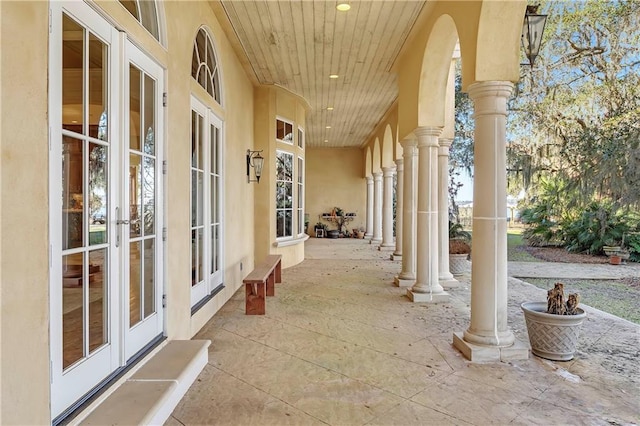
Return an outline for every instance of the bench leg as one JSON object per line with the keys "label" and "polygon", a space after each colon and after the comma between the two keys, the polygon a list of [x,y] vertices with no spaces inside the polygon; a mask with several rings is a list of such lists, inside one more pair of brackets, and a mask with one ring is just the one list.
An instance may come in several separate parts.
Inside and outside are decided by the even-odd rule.
{"label": "bench leg", "polygon": [[275,296],[275,276],[273,272],[268,276],[266,283],[266,295],[269,296]]}
{"label": "bench leg", "polygon": [[265,283],[245,283],[246,299],[246,315],[265,315]]}
{"label": "bench leg", "polygon": [[281,275],[281,260],[278,260],[278,261],[275,268],[275,281],[276,283],[280,283],[282,282]]}

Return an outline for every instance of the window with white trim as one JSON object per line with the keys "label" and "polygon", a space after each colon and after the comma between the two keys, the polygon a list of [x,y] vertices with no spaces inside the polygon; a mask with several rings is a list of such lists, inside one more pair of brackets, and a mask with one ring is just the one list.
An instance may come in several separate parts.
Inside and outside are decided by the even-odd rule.
{"label": "window with white trim", "polygon": [[293,124],[285,120],[278,118],[276,121],[276,138],[278,141],[293,145]]}
{"label": "window with white trim", "polygon": [[297,219],[298,237],[305,233],[304,224],[304,159],[298,156],[297,161]]}
{"label": "window with white trim", "polygon": [[276,155],[276,237],[279,238],[293,237],[293,164],[294,154],[285,151],[277,150]]}
{"label": "window with white trim", "polygon": [[304,150],[304,131],[302,128],[298,127],[298,147]]}
{"label": "window with white trim", "polygon": [[223,248],[222,241],[222,193],[223,189],[222,180],[222,122],[210,109],[196,99],[192,97],[191,124],[191,253],[192,265],[191,296],[191,307],[198,305],[215,291],[222,287],[222,254]]}
{"label": "window with white trim", "polygon": [[160,37],[158,21],[158,15],[156,1],[142,0],[119,0],[120,3],[128,10],[131,15],[139,21],[142,25],[155,39],[159,41]]}
{"label": "window with white trim", "polygon": [[218,64],[215,52],[211,38],[204,28],[200,28],[194,42],[194,46],[192,56],[192,76],[207,92],[217,103],[221,105],[221,100],[219,76]]}

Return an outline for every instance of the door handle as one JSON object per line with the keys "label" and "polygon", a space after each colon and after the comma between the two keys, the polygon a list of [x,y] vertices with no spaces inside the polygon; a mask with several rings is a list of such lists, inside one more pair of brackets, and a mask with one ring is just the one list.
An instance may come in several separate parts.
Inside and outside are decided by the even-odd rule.
{"label": "door handle", "polygon": [[119,225],[129,225],[130,223],[130,221],[128,220],[116,220],[116,224]]}

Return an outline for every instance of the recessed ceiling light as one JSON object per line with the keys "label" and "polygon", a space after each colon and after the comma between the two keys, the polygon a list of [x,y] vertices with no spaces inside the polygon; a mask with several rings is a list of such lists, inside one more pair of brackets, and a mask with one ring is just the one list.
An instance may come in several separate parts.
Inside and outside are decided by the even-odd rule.
{"label": "recessed ceiling light", "polygon": [[347,2],[341,2],[337,4],[336,9],[340,11],[346,11],[350,10],[351,7],[349,3]]}
{"label": "recessed ceiling light", "polygon": [[335,108],[331,107],[327,107],[328,112],[329,111],[331,111]]}
{"label": "recessed ceiling light", "polygon": [[331,126],[326,126],[326,129],[331,129]]}
{"label": "recessed ceiling light", "polygon": [[323,141],[326,143],[328,143],[328,140],[326,139]]}
{"label": "recessed ceiling light", "polygon": [[332,74],[328,77],[331,79],[336,79],[340,77],[336,74]]}

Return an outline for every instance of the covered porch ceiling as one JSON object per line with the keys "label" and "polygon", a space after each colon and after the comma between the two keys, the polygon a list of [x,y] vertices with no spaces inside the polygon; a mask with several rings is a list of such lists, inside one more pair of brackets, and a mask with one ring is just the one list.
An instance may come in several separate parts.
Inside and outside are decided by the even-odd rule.
{"label": "covered porch ceiling", "polygon": [[[350,1],[351,10],[345,12],[337,11],[337,1],[314,0],[276,1],[268,0],[246,1],[223,0],[210,2],[219,17],[226,16],[227,21],[221,23],[253,83],[281,86],[306,99],[311,108],[307,116],[306,131],[306,147],[324,147],[333,148],[360,147],[365,144],[379,122],[398,97],[397,76],[391,72],[391,68],[419,15],[425,8],[427,1]],[[339,78],[329,78],[333,73]]]}

